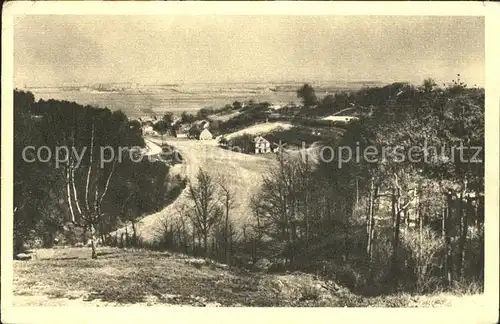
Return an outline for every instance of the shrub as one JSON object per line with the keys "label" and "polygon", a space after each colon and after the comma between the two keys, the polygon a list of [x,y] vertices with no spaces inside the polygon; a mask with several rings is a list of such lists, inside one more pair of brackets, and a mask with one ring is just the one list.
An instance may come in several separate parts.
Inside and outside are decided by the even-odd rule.
{"label": "shrub", "polygon": [[334,269],[334,280],[342,286],[344,286],[352,290],[357,290],[365,284],[365,279],[360,272],[356,271],[355,269],[348,265],[343,265]]}
{"label": "shrub", "polygon": [[411,270],[415,279],[415,287],[418,292],[425,292],[435,288],[436,281],[431,279],[430,273],[433,268],[437,266],[438,256],[444,247],[444,243],[442,238],[434,233],[429,227],[424,227],[421,232],[417,229],[413,230],[408,230],[405,235],[402,236],[402,242],[408,257]]}

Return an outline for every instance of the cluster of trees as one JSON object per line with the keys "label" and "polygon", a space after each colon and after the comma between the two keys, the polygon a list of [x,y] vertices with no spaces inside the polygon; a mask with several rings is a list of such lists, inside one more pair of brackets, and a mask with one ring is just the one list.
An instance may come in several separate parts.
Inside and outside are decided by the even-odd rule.
{"label": "cluster of trees", "polygon": [[[454,282],[475,281],[482,287],[484,263],[484,89],[469,87],[458,79],[451,84],[439,88],[432,80],[427,80],[420,86],[399,83],[380,88],[363,89],[349,95],[354,103],[372,107],[371,112],[359,121],[352,124],[342,138],[324,142],[323,146],[351,148],[351,152],[362,152],[366,149],[387,153],[375,159],[349,158],[347,149],[328,157],[329,150],[325,150],[318,163],[313,165],[307,158],[294,159],[282,154],[278,166],[265,177],[261,191],[252,199],[255,218],[253,234],[266,257],[282,261],[285,268],[300,268],[335,276],[338,280],[345,272],[352,287],[379,293],[383,291],[402,289],[423,292],[442,286],[451,286]],[[403,159],[392,149],[397,147],[407,154]],[[339,159],[345,162],[339,168]]]}
{"label": "cluster of trees", "polygon": [[[354,105],[361,119],[346,126],[343,136],[327,136],[320,138],[320,147],[345,148],[329,157],[329,150],[322,151],[322,156],[309,159],[305,154],[301,159],[280,151],[277,165],[264,177],[261,189],[250,201],[255,222],[237,229],[231,221],[234,194],[221,182],[200,169],[197,182],[187,184],[191,205],[179,210],[179,217],[167,220],[161,234],[163,247],[213,258],[233,264],[242,260],[255,262],[262,258],[272,259],[275,268],[303,270],[329,276],[360,292],[379,293],[400,290],[426,292],[441,287],[451,287],[458,282],[474,282],[483,287],[484,269],[484,89],[469,87],[458,79],[439,88],[431,79],[418,86],[402,83],[375,88],[367,88],[322,99],[307,108],[313,110],[323,107],[324,113]],[[346,147],[353,153],[376,149],[379,154],[376,159],[350,157]],[[406,153],[403,160],[394,148]],[[248,137],[244,141],[251,143],[252,138]],[[244,142],[237,145],[245,148]],[[412,151],[415,146],[421,150]]]}
{"label": "cluster of trees", "polygon": [[156,247],[180,251],[184,253],[218,260],[231,264],[236,255],[236,247],[240,239],[232,219],[232,213],[235,206],[235,194],[230,188],[226,179],[214,179],[205,170],[200,169],[197,175],[195,183],[188,182],[188,203],[177,209],[178,215],[164,220],[163,226],[159,231],[159,239]]}
{"label": "cluster of trees", "polygon": [[242,109],[243,105],[240,101],[234,101],[232,105],[227,103],[224,107],[219,108],[205,107],[197,111],[196,114],[191,114],[185,111],[181,115],[181,123],[192,123],[197,120],[209,119],[209,115],[220,114],[225,114]]}
{"label": "cluster of trees", "polygon": [[[348,114],[347,110],[354,107],[354,97],[360,96],[360,92],[353,92],[343,91],[327,95],[322,98],[318,98],[313,87],[307,83],[297,90],[297,97],[302,99],[303,107],[293,115],[305,117],[318,116],[323,116],[344,111]],[[366,88],[362,90],[373,89],[375,88]],[[370,101],[370,105],[375,103]],[[366,99],[370,97],[365,97]]]}
{"label": "cluster of trees", "polygon": [[163,137],[165,134],[169,134],[172,136],[176,137],[176,133],[178,129],[178,125],[174,123],[174,117],[173,113],[169,112],[166,112],[162,118],[162,119],[153,124],[153,130],[154,130],[159,133],[161,137],[162,144],[163,146]]}
{"label": "cluster of trees", "polygon": [[[338,112],[352,107],[353,97],[353,93],[344,92],[340,92],[333,95],[327,95],[323,98],[318,98],[313,87],[307,83],[297,90],[297,97],[303,101],[303,106],[296,106],[293,102],[280,109],[279,113],[273,115],[269,108],[270,104],[267,102],[257,102],[250,100],[244,103],[237,101],[220,108],[205,107],[199,110],[195,115],[184,111],[181,115],[181,123],[186,124],[191,124],[198,120],[210,120],[212,133],[219,134],[234,132],[250,126],[268,121],[280,121],[291,122],[296,125],[302,126],[321,127],[331,127],[334,122],[318,120],[316,116],[322,116]],[[210,118],[211,115],[230,113],[233,111],[240,111],[241,114],[222,122]],[[337,126],[342,127],[342,124]]]}
{"label": "cluster of trees", "polygon": [[181,123],[184,124],[190,124],[194,122],[197,119],[196,116],[185,111],[181,113]]}
{"label": "cluster of trees", "polygon": [[223,135],[219,141],[219,145],[224,148],[234,150],[238,152],[243,153],[250,154],[254,152],[255,145],[254,140],[254,136],[247,134],[242,134],[242,135],[234,137],[228,140]]}
{"label": "cluster of trees", "polygon": [[268,119],[269,115],[269,108],[270,104],[266,102],[258,103],[253,102],[255,101],[250,100],[245,107],[241,109],[242,113],[226,121],[219,124],[219,131],[222,133],[228,133],[236,131],[250,126],[256,124],[264,122]]}
{"label": "cluster of trees", "polygon": [[103,242],[107,234],[122,223],[158,209],[168,203],[170,193],[183,185],[179,178],[174,181],[168,177],[168,167],[165,163],[146,160],[137,161],[129,149],[135,146],[144,147],[144,142],[139,128],[135,127],[122,112],[80,105],[73,102],[50,100],[36,101],[32,93],[14,90],[14,253],[21,252],[26,245],[41,241],[44,246],[51,246],[56,236],[73,237],[75,228],[83,232],[83,240],[89,237],[93,257],[97,257],[95,245],[99,236]]}

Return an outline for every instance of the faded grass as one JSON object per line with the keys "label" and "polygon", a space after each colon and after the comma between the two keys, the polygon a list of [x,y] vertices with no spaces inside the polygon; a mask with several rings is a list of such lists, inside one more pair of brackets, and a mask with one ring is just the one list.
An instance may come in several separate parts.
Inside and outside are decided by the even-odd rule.
{"label": "faded grass", "polygon": [[184,255],[138,249],[125,249],[98,247],[99,259],[91,261],[89,248],[40,249],[33,252],[37,257],[30,261],[14,261],[14,306],[92,305],[113,306],[126,305],[146,305],[233,306],[358,307],[429,307],[464,306],[472,303],[479,304],[483,301],[477,287],[464,285],[457,288],[455,293],[447,293],[439,292],[425,296],[414,296],[406,294],[372,297],[362,297],[331,281],[324,281],[313,275],[301,273],[273,274],[263,273],[253,273],[221,265],[214,262],[189,258]]}

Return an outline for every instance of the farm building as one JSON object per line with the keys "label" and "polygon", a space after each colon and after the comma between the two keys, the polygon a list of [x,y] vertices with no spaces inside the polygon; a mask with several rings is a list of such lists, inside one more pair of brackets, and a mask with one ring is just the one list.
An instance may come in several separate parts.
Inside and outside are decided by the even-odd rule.
{"label": "farm building", "polygon": [[278,110],[283,108],[286,104],[285,104],[281,102],[279,103],[275,103],[269,106],[269,108],[273,111]]}
{"label": "farm building", "polygon": [[154,128],[150,125],[146,125],[142,127],[143,136],[144,135],[152,135],[156,133],[153,129]]}
{"label": "farm building", "polygon": [[261,136],[259,136],[254,139],[255,145],[255,152],[256,154],[263,153],[267,153],[271,152],[271,144],[268,140]]}
{"label": "farm building", "polygon": [[255,154],[277,152],[278,148],[277,142],[276,139],[270,136],[258,136],[254,139],[255,147]]}
{"label": "farm building", "polygon": [[201,140],[209,140],[213,139],[213,136],[211,132],[206,128],[200,133],[199,138]]}

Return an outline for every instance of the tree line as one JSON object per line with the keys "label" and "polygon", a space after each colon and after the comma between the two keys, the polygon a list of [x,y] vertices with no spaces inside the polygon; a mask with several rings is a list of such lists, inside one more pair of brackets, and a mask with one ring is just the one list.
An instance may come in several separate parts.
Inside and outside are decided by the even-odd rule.
{"label": "tree line", "polygon": [[[347,126],[343,136],[333,136],[320,142],[316,153],[288,155],[284,150],[278,156],[278,163],[264,175],[261,188],[250,201],[254,220],[248,224],[231,224],[232,205],[224,205],[224,192],[216,181],[200,170],[197,184],[189,184],[190,208],[178,212],[183,217],[168,220],[163,231],[168,247],[217,259],[232,264],[244,265],[270,262],[269,270],[301,270],[332,278],[359,293],[376,294],[404,291],[424,293],[440,289],[451,289],[459,285],[476,285],[483,289],[484,271],[484,89],[466,86],[459,77],[451,83],[439,87],[431,78],[418,85],[396,83],[383,87],[365,88],[328,99],[333,101],[328,109],[322,103],[326,100],[316,98],[317,105],[304,105],[301,109],[317,110],[319,106],[328,115],[344,105],[354,106],[361,118]],[[352,152],[374,149],[387,152],[383,159],[372,160],[348,158],[347,150],[331,157],[325,149],[320,159],[317,152],[323,147],[350,148]],[[409,154],[414,146],[421,149],[414,155],[402,160],[391,148],[396,147]]]}
{"label": "tree line", "polygon": [[[142,215],[159,209],[171,201],[184,183],[180,178],[169,179],[168,166],[164,163],[147,159],[137,160],[130,150],[125,150],[121,159],[117,158],[120,148],[144,147],[140,126],[130,123],[124,112],[79,105],[73,102],[53,100],[35,100],[33,93],[14,90],[14,252],[18,253],[33,243],[48,247],[54,243],[54,239],[65,241],[70,244],[80,241],[91,244],[93,258],[98,257],[95,247],[98,240],[104,243],[108,233],[127,222],[135,220]],[[52,159],[42,161],[26,151],[26,147],[45,148],[53,154]],[[57,149],[64,146],[68,151]]]}
{"label": "tree line", "polygon": [[[358,122],[352,123],[343,137],[322,143],[322,146],[358,148],[376,148],[378,152],[390,147],[398,147],[409,153],[412,147],[426,148],[411,159],[401,159],[394,153],[387,154],[385,159],[356,161],[345,156],[323,156],[316,165],[307,159],[292,159],[282,154],[278,166],[265,176],[261,190],[253,200],[255,221],[254,236],[275,249],[266,256],[283,262],[284,268],[322,271],[326,275],[347,276],[353,287],[374,292],[405,290],[424,292],[441,287],[449,287],[456,283],[474,282],[481,286],[484,274],[484,89],[467,87],[459,78],[441,88],[429,79],[420,86],[405,84],[394,84],[380,88],[362,89],[349,95],[351,102],[362,107],[369,106],[369,112]],[[448,149],[442,152],[431,147]],[[339,159],[346,162],[339,168]]]}

